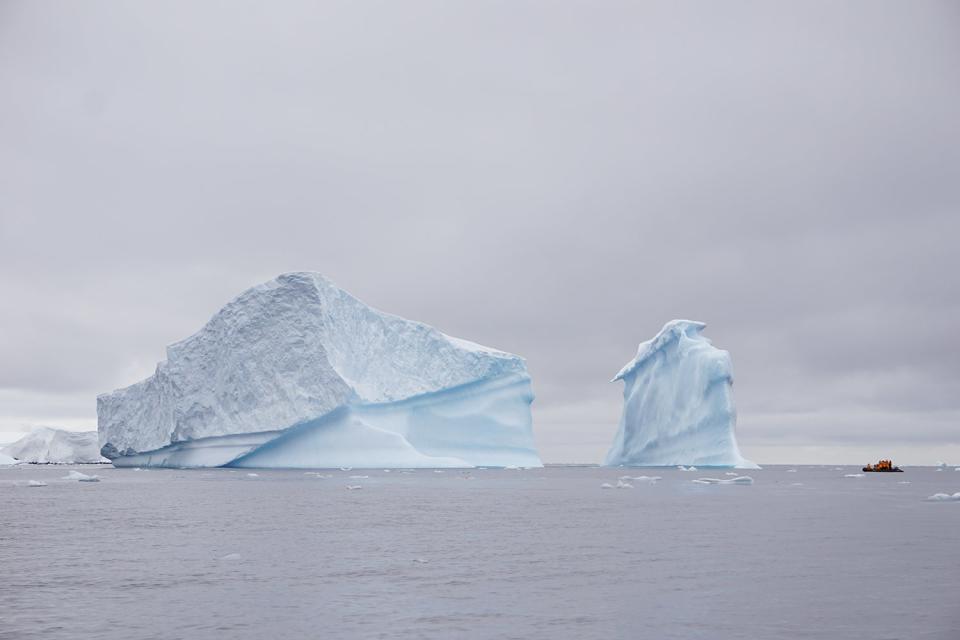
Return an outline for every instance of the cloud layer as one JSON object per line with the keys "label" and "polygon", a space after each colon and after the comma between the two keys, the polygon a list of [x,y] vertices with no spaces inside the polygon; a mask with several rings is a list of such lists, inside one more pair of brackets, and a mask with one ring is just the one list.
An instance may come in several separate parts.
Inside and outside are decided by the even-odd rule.
{"label": "cloud layer", "polygon": [[547,461],[598,461],[614,434],[622,398],[609,379],[664,322],[678,316],[707,321],[707,335],[733,355],[743,454],[760,461],[861,460],[864,450],[907,451],[919,463],[960,455],[960,342],[952,334],[960,319],[960,117],[960,9],[948,2],[753,3],[410,2],[160,4],[7,2],[0,15],[0,299],[5,301],[0,346],[0,432],[39,424],[95,425],[95,395],[150,374],[166,344],[189,335],[240,290],[287,270],[317,269],[372,305],[526,357],[535,380],[535,433]]}

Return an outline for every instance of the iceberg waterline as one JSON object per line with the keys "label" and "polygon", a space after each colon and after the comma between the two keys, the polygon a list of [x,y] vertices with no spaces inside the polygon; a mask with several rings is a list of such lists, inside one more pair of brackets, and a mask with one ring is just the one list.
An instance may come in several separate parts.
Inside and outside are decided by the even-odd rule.
{"label": "iceberg waterline", "polygon": [[714,347],[701,333],[706,324],[688,320],[674,320],[667,323],[655,337],[640,344],[635,358],[625,365],[612,381],[624,380],[624,406],[619,428],[605,461],[607,466],[678,466],[756,468],[755,464],[741,457],[734,432],[736,415],[732,397],[732,367],[729,353]]}
{"label": "iceberg waterline", "polygon": [[541,466],[532,437],[530,407],[533,397],[524,361],[517,356],[446,335],[429,326],[373,310],[316,273],[291,273],[249,290],[224,307],[199,333],[169,347],[166,360],[149,379],[98,398],[98,429],[103,453],[118,466],[204,467],[215,466],[308,468],[313,467],[414,467]]}

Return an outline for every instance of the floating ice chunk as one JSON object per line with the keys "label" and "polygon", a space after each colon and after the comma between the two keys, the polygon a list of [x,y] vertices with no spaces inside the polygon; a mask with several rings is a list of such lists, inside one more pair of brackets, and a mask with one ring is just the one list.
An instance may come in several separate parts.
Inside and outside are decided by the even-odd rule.
{"label": "floating ice chunk", "polygon": [[937,461],[934,466],[941,469],[949,467],[947,463],[943,461]]}
{"label": "floating ice chunk", "polygon": [[429,560],[422,558],[415,558],[414,557],[413,562],[419,564],[425,564],[429,563]]}
{"label": "floating ice chunk", "polygon": [[614,485],[613,485],[609,483],[604,483],[600,485],[602,489],[613,489],[615,488]]}
{"label": "floating ice chunk", "polygon": [[365,479],[369,478],[369,475],[352,475],[348,477],[351,479]]}
{"label": "floating ice chunk", "polygon": [[701,478],[691,481],[698,484],[746,485],[752,485],[755,481],[749,476],[738,476],[738,477],[726,479],[708,478]]}
{"label": "floating ice chunk", "polygon": [[630,481],[630,480],[643,483],[653,484],[657,482],[662,479],[660,476],[650,476],[643,475],[639,476],[622,476],[619,480],[626,481]]}
{"label": "floating ice chunk", "polygon": [[844,478],[861,478],[865,476],[865,474],[861,473],[852,473],[850,474],[846,474],[845,473]]}
{"label": "floating ice chunk", "polygon": [[739,474],[735,472],[726,472],[725,475],[728,476],[738,476]]}
{"label": "floating ice chunk", "polygon": [[348,490],[357,490],[362,489],[362,485],[347,485],[346,488]]}
{"label": "floating ice chunk", "polygon": [[621,489],[634,489],[633,485],[627,482],[624,482],[622,479],[617,482],[616,488]]}
{"label": "floating ice chunk", "polygon": [[960,502],[960,492],[952,494],[942,493],[937,493],[930,496],[926,499],[927,501],[940,502]]}
{"label": "floating ice chunk", "polygon": [[442,470],[436,469],[432,471],[435,473],[444,473],[444,471]]}
{"label": "floating ice chunk", "polygon": [[340,467],[340,471],[347,472],[352,471],[353,468],[351,467]]}
{"label": "floating ice chunk", "polygon": [[243,557],[238,553],[230,553],[219,558],[219,560],[224,561],[234,561],[239,560]]}
{"label": "floating ice chunk", "polygon": [[89,475],[73,470],[72,470],[66,475],[61,479],[65,480],[84,482],[99,482],[99,477],[95,475]]}
{"label": "floating ice chunk", "polygon": [[701,333],[705,323],[686,320],[674,320],[667,323],[654,338],[640,344],[636,356],[612,380],[624,380],[624,406],[618,432],[604,462],[605,466],[660,466],[697,465],[715,467],[759,468],[741,456],[735,436],[735,412],[732,396],[732,367],[729,353],[714,347]]}
{"label": "floating ice chunk", "polygon": [[48,486],[46,482],[35,480],[29,480],[27,484],[28,487],[43,487]]}
{"label": "floating ice chunk", "polygon": [[909,481],[900,481],[896,484],[911,484],[911,482]]}
{"label": "floating ice chunk", "polygon": [[259,477],[259,474],[255,473],[247,473],[246,476],[251,478],[255,478]]}
{"label": "floating ice chunk", "polygon": [[803,483],[801,482],[795,482],[790,484],[792,485],[790,486],[803,486]]}
{"label": "floating ice chunk", "polygon": [[797,469],[787,469],[786,472],[789,473],[797,473]]}

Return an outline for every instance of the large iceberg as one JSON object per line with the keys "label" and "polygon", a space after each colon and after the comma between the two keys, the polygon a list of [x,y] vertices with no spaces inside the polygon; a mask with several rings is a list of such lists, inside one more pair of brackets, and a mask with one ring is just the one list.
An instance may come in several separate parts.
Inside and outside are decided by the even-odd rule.
{"label": "large iceberg", "polygon": [[624,380],[624,408],[618,432],[605,461],[606,466],[677,466],[757,468],[755,464],[741,457],[734,433],[736,416],[731,392],[732,368],[729,353],[714,347],[701,333],[705,323],[686,320],[672,320],[654,338],[640,344],[637,355],[612,380]]}
{"label": "large iceberg", "polygon": [[296,468],[381,467],[542,466],[533,441],[530,410],[533,394],[523,358],[446,335],[429,326],[374,310],[314,272],[287,273],[243,293],[218,312],[198,333],[167,348],[167,358],[146,381],[98,397],[98,426],[102,453],[119,466],[207,467],[214,466]]}
{"label": "large iceberg", "polygon": [[2,453],[21,462],[45,464],[74,464],[108,462],[99,454],[98,435],[97,431],[76,432],[46,427],[38,427],[22,438],[2,449]]}

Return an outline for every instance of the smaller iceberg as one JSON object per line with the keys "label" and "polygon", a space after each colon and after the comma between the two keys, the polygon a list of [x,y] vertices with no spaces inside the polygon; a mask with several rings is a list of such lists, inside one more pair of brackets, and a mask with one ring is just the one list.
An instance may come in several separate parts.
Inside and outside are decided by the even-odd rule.
{"label": "smaller iceberg", "polygon": [[76,432],[47,427],[39,427],[15,442],[3,448],[1,454],[15,458],[20,462],[42,464],[80,464],[110,462],[99,454],[100,448],[97,431],[83,432]]}
{"label": "smaller iceberg", "polygon": [[732,396],[732,367],[729,353],[714,347],[702,334],[705,323],[686,320],[674,320],[667,323],[654,338],[640,344],[637,355],[612,380],[624,380],[624,407],[618,432],[604,464],[608,466],[674,466],[684,470],[694,470],[698,467],[760,468],[741,456],[734,433],[736,417]]}

